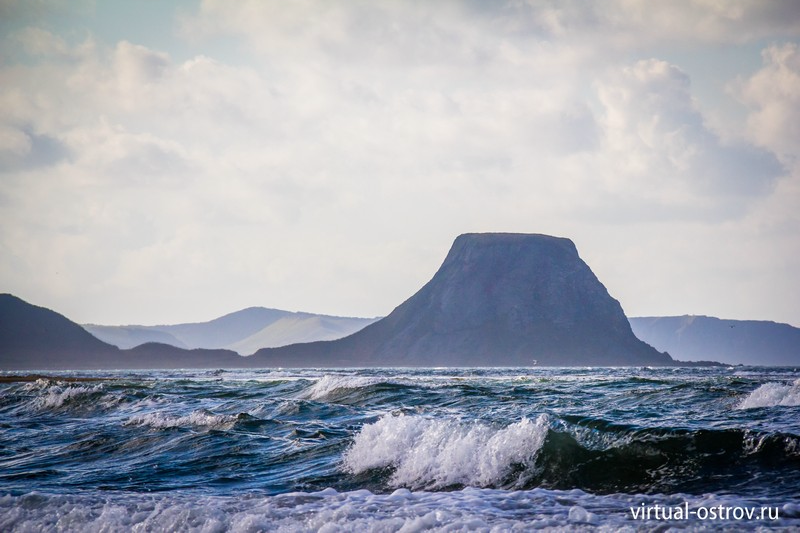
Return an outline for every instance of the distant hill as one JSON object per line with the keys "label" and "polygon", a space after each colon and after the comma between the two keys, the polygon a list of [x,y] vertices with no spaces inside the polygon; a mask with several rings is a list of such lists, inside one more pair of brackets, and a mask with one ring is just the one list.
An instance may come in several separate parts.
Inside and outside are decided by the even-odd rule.
{"label": "distant hill", "polygon": [[787,324],[765,321],[725,320],[713,317],[685,315],[664,317],[637,317],[629,319],[633,331],[638,338],[660,350],[667,351],[676,358],[687,360],[714,360],[731,364],[790,366],[800,365],[800,329]]}
{"label": "distant hill", "polygon": [[338,339],[361,329],[378,319],[341,317],[293,312],[260,307],[252,307],[223,316],[207,322],[151,326],[109,326],[89,324],[82,326],[98,339],[121,348],[130,348],[147,343],[156,342],[183,348],[230,349],[247,356],[262,348],[312,341]]}
{"label": "distant hill", "polygon": [[151,343],[129,350],[121,350],[96,338],[80,326],[62,315],[46,308],[35,306],[11,294],[0,294],[0,370],[104,369],[181,368],[233,368],[247,366],[245,359],[234,352],[226,350],[185,350],[163,344]]}
{"label": "distant hill", "polygon": [[343,339],[259,350],[252,358],[264,366],[527,366],[535,364],[556,366],[671,365],[676,364],[667,354],[661,353],[635,337],[621,307],[580,258],[571,240],[541,235],[519,234],[467,234],[457,237],[443,264],[428,283],[386,317]]}
{"label": "distant hill", "polygon": [[0,369],[20,369],[85,368],[89,365],[95,364],[103,366],[119,358],[119,351],[116,347],[100,341],[82,328],[62,315],[48,309],[32,305],[10,294],[0,294]]}
{"label": "distant hill", "polygon": [[273,322],[251,336],[227,346],[243,355],[250,355],[262,348],[278,347],[292,344],[332,340],[342,338],[362,329],[366,326],[378,320],[378,318],[360,318],[340,317],[299,313],[293,313]]}
{"label": "distant hill", "polygon": [[180,341],[171,334],[153,327],[132,325],[133,326],[110,326],[90,324],[86,324],[81,326],[89,333],[98,339],[104,342],[115,346],[122,349],[129,349],[143,344],[152,343],[160,343],[182,348],[188,348],[184,343]]}

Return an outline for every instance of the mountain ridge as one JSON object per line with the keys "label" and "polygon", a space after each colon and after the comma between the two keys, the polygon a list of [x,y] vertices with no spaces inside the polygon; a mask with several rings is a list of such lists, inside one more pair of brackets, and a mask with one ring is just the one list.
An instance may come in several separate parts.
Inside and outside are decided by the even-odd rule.
{"label": "mountain ridge", "polygon": [[800,329],[785,323],[762,320],[734,320],[702,315],[681,315],[653,317],[629,317],[632,329],[639,338],[659,349],[667,351],[675,357],[687,360],[712,359],[728,364],[787,366],[800,364]]}
{"label": "mountain ridge", "polygon": [[333,339],[345,336],[376,320],[375,318],[344,317],[303,312],[296,312],[264,307],[248,307],[205,322],[198,322],[149,326],[137,325],[111,326],[84,323],[83,327],[93,335],[107,343],[126,349],[150,342],[157,342],[187,349],[203,348],[232,350],[242,355],[250,355],[260,348],[286,345],[316,339]]}

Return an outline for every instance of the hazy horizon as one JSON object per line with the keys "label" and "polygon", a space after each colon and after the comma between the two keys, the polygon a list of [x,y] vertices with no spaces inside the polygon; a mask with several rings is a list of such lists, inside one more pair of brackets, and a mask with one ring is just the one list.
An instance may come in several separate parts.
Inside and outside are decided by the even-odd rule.
{"label": "hazy horizon", "polygon": [[[80,322],[79,324],[84,326],[117,327],[156,327],[208,322],[254,308],[270,309],[300,315],[308,314],[314,316],[349,319],[378,320],[383,318],[389,314],[372,316],[345,315],[333,315],[311,311],[279,309],[267,306],[249,306],[245,308],[225,311],[218,314],[197,320],[189,321],[184,320],[167,323],[123,323],[117,324],[89,322]],[[687,313],[682,313],[674,315],[631,315],[626,312],[626,318],[633,319],[684,317],[701,317],[716,318],[725,321],[758,321],[785,323],[794,327],[798,326],[784,322],[767,320],[756,318],[750,318],[736,319],[723,316],[717,316]],[[46,306],[32,302],[27,302],[40,307]],[[58,309],[50,309],[63,314]],[[65,318],[72,319],[67,315]]]}
{"label": "hazy horizon", "polygon": [[727,319],[770,320],[800,326],[800,52],[800,10],[795,2],[549,2],[329,2],[117,1],[0,0],[0,289],[79,322],[107,325],[149,325],[200,322],[253,306],[349,317],[385,316],[431,279],[459,233],[499,231],[548,234],[573,239],[581,256],[629,316],[706,315]]}

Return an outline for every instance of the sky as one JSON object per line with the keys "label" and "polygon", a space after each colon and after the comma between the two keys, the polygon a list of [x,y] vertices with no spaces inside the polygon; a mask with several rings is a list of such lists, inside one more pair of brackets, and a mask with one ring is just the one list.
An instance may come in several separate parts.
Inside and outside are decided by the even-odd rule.
{"label": "sky", "polygon": [[262,1],[0,0],[0,290],[61,313],[80,323],[159,324],[208,320],[249,306],[363,317],[386,315],[431,279],[457,235],[469,232],[540,233],[572,238],[583,258],[629,316],[702,314],[732,319],[774,320],[800,326],[800,5],[793,0],[575,1]]}

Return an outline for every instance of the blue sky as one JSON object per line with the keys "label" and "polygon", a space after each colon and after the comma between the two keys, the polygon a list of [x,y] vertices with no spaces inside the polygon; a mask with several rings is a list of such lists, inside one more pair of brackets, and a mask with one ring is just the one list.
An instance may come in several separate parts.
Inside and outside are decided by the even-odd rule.
{"label": "blue sky", "polygon": [[150,324],[203,320],[252,305],[354,316],[385,315],[430,279],[458,233],[492,231],[544,233],[573,238],[583,258],[630,315],[706,314],[729,318],[778,320],[800,326],[800,125],[800,10],[795,2],[640,1],[570,2],[353,2],[335,1],[77,2],[0,0],[0,288],[81,322]]}

